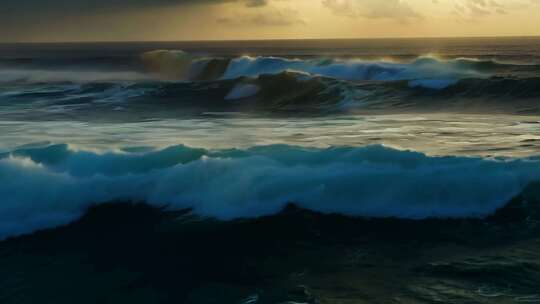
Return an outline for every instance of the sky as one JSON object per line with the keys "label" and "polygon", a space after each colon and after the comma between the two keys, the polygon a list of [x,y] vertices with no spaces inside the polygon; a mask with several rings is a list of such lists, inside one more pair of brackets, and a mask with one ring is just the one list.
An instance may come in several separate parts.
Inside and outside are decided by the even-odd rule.
{"label": "sky", "polygon": [[0,42],[112,41],[240,40],[247,39],[361,38],[410,37],[502,36],[540,36],[540,0],[0,0]]}

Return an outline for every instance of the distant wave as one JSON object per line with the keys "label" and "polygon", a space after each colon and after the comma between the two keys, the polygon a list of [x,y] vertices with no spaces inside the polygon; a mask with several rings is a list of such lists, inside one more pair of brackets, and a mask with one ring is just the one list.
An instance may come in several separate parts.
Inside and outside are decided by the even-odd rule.
{"label": "distant wave", "polygon": [[[537,66],[502,63],[494,61],[463,58],[445,60],[427,56],[418,58],[409,62],[375,61],[327,58],[295,59],[272,57],[239,57],[235,58],[197,57],[181,51],[158,50],[142,54],[140,60],[142,65],[140,70],[121,70],[113,71],[85,69],[7,69],[0,71],[0,82],[7,83],[12,86],[9,92],[0,92],[0,103],[39,102],[41,106],[73,105],[70,109],[78,110],[77,106],[90,103],[109,104],[114,109],[118,103],[151,105],[155,107],[197,107],[201,112],[212,111],[267,112],[297,114],[306,113],[319,114],[336,113],[373,108],[398,111],[403,108],[468,111],[469,109],[533,114],[540,113],[540,82],[538,77],[540,70]],[[99,109],[110,110],[105,105]]]}
{"label": "distant wave", "polygon": [[479,69],[475,69],[459,61],[444,61],[428,57],[422,57],[410,63],[396,63],[380,61],[344,60],[331,59],[297,60],[269,57],[258,57],[254,58],[246,56],[232,60],[223,77],[228,78],[236,78],[242,76],[254,77],[263,74],[277,74],[286,71],[293,71],[307,73],[311,75],[327,77],[340,80],[348,80],[352,81],[365,80],[387,81],[429,79],[446,80],[449,84],[456,79],[469,78],[482,78],[488,76]]}
{"label": "distant wave", "polygon": [[533,65],[522,65],[470,58],[441,59],[433,56],[421,56],[409,62],[399,62],[388,60],[371,60],[328,58],[296,59],[277,57],[255,57],[245,56],[234,58],[198,58],[181,51],[158,50],[146,53],[141,56],[149,70],[179,79],[196,81],[201,80],[233,79],[241,77],[255,77],[266,74],[279,74],[285,72],[303,73],[315,77],[320,76],[339,80],[358,81],[366,80],[383,81],[409,80],[416,81],[418,86],[422,86],[422,81],[438,81],[436,88],[441,88],[441,83],[445,80],[450,85],[461,79],[470,78],[487,78],[501,72],[506,75],[518,72],[538,72],[540,67]]}
{"label": "distant wave", "polygon": [[295,202],[301,207],[320,212],[369,217],[394,217],[414,219],[437,218],[485,217],[504,205],[532,182],[540,180],[540,158],[491,160],[479,158],[445,157],[429,157],[420,153],[395,150],[379,146],[331,148],[327,149],[303,148],[283,145],[256,147],[244,150],[208,150],[177,146],[150,152],[114,152],[99,154],[94,152],[72,150],[66,144],[20,149],[0,155],[0,239],[68,223],[78,218],[93,204],[112,201],[129,201],[144,202],[173,209],[191,208],[195,214],[227,220],[237,218],[255,217],[277,213],[288,203]]}
{"label": "distant wave", "polygon": [[[203,57],[190,54],[181,50],[156,50],[141,54],[139,58],[119,57],[104,58],[58,59],[41,58],[9,61],[5,59],[0,60],[0,64],[3,68],[0,77],[0,81],[19,79],[29,81],[81,81],[119,80],[131,81],[152,79],[159,80],[207,81],[245,77],[255,77],[265,74],[278,74],[289,71],[342,80],[356,81],[367,80],[385,81],[406,80],[443,80],[454,81],[466,78],[485,78],[500,72],[512,74],[516,72],[539,72],[540,67],[536,65],[516,64],[470,58],[441,59],[430,55],[422,56],[410,61],[374,60],[330,58],[325,57],[296,59],[292,58],[258,56],[259,57],[243,56],[234,58],[218,57]],[[94,77],[98,75],[105,76],[110,73],[109,77]]]}
{"label": "distant wave", "polygon": [[400,63],[388,61],[369,61],[357,59],[337,59],[327,58],[305,59],[293,59],[274,57],[256,57],[244,56],[232,59],[216,58],[194,58],[182,51],[174,51],[161,50],[145,53],[141,57],[150,71],[163,75],[168,78],[174,78],[188,80],[201,80],[232,79],[242,77],[255,77],[266,74],[279,74],[287,71],[307,74],[313,76],[319,76],[342,80],[356,81],[361,80],[375,80],[382,81],[436,79],[440,81],[444,80],[450,84],[454,81],[464,78],[481,78],[489,76],[488,72],[501,65],[493,61],[481,61],[463,58],[451,60],[443,60],[432,57],[421,57],[409,63]]}

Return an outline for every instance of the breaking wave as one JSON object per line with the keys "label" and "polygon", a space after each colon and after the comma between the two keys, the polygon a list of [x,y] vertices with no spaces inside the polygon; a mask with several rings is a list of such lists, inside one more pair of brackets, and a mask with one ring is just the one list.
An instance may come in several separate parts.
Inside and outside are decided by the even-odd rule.
{"label": "breaking wave", "polygon": [[143,202],[176,210],[189,208],[197,215],[213,217],[224,220],[255,217],[277,213],[288,203],[293,202],[304,208],[316,211],[366,217],[393,217],[413,219],[436,218],[485,217],[502,207],[532,182],[540,180],[540,158],[491,160],[493,159],[450,157],[429,157],[420,153],[390,149],[382,146],[352,147],[338,147],[325,149],[305,148],[284,145],[255,147],[244,150],[208,150],[178,146],[147,152],[139,152],[135,150],[100,153],[70,149],[66,144],[41,147],[23,148],[0,155],[0,239],[65,224],[78,219],[91,205],[113,201],[128,201]]}
{"label": "breaking wave", "polygon": [[[298,113],[334,113],[358,109],[363,110],[373,107],[385,109],[408,107],[421,110],[429,107],[440,110],[461,110],[474,109],[504,111],[515,113],[540,113],[540,84],[538,76],[539,66],[500,63],[495,61],[460,58],[454,59],[441,59],[425,56],[409,62],[375,61],[327,58],[296,59],[273,57],[239,57],[235,58],[197,57],[182,51],[158,50],[142,54],[138,60],[141,65],[136,68],[110,71],[103,70],[79,69],[10,68],[0,71],[0,82],[9,83],[10,89],[7,93],[0,92],[0,103],[39,102],[41,106],[73,105],[72,109],[78,110],[77,105],[110,103],[112,108],[118,108],[117,103],[122,102],[125,109],[132,103],[138,105],[143,104],[154,107],[196,107],[200,112],[215,111],[256,111]],[[100,109],[111,110],[100,105]]]}
{"label": "breaking wave", "polygon": [[457,61],[444,61],[428,57],[422,57],[410,63],[397,63],[380,61],[346,60],[329,59],[301,60],[267,57],[258,57],[254,58],[245,56],[237,59],[233,59],[223,77],[228,78],[236,78],[242,76],[254,77],[263,74],[277,74],[286,71],[294,71],[341,80],[357,81],[362,80],[390,81],[401,80],[433,79],[444,80],[450,82],[456,79],[469,78],[481,78],[487,76],[481,70],[468,67]]}
{"label": "breaking wave", "polygon": [[[437,81],[437,88],[445,80],[449,85],[460,79],[469,78],[486,78],[498,73],[538,72],[538,65],[522,65],[498,62],[493,60],[481,60],[473,58],[440,59],[434,56],[421,56],[411,61],[373,60],[329,58],[307,58],[301,59],[277,57],[257,57],[243,56],[234,58],[197,56],[180,50],[156,50],[141,54],[138,58],[129,60],[129,58],[97,58],[94,65],[91,58],[80,60],[80,65],[70,59],[65,62],[50,63],[48,59],[39,59],[21,62],[17,60],[10,62],[1,61],[2,71],[0,81],[26,80],[30,82],[43,81],[102,81],[111,80],[140,81],[152,78],[157,80],[207,81],[245,77],[255,77],[266,74],[278,74],[290,71],[340,80],[357,81],[373,80],[384,81],[409,80],[413,81]],[[107,77],[94,77],[107,74],[111,74]],[[416,86],[423,83],[416,82]]]}
{"label": "breaking wave", "polygon": [[419,58],[411,62],[403,63],[388,61],[369,61],[357,59],[338,59],[326,58],[304,59],[294,59],[275,57],[256,57],[244,56],[230,59],[220,58],[195,58],[182,51],[172,51],[161,50],[145,53],[141,57],[150,71],[172,78],[188,80],[202,80],[233,79],[241,77],[255,77],[266,74],[279,74],[288,71],[342,80],[356,81],[367,80],[385,81],[406,80],[438,80],[438,87],[444,81],[449,84],[463,78],[483,78],[489,76],[489,73],[502,65],[492,61],[481,61],[463,58],[450,60],[444,60],[427,56]]}

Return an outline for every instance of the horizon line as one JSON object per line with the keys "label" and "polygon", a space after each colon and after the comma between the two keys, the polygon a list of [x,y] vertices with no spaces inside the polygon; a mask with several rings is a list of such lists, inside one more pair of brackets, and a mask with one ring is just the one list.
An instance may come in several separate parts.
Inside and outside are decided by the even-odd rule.
{"label": "horizon line", "polygon": [[190,40],[186,39],[172,40],[94,40],[46,41],[6,41],[0,42],[0,45],[13,44],[77,44],[120,43],[201,43],[208,42],[212,43],[227,42],[250,42],[283,41],[320,41],[325,40],[329,41],[336,40],[407,40],[430,39],[491,39],[498,38],[502,39],[517,38],[540,38],[540,35],[503,35],[499,36],[479,35],[472,35],[470,36],[419,36],[397,37],[357,37],[359,38],[349,37],[321,38],[315,38],[311,37],[305,38],[274,38],[252,39],[194,39]]}

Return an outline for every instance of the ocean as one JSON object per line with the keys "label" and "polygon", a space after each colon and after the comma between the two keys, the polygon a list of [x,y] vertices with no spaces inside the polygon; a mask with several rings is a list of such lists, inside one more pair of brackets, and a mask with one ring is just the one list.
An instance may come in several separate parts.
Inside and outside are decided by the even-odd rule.
{"label": "ocean", "polygon": [[[0,273],[0,303],[489,303],[540,303],[540,38],[471,38],[95,43],[0,44]],[[61,285],[65,292],[52,292]]]}

